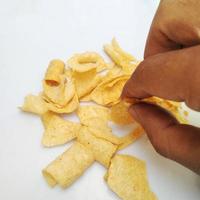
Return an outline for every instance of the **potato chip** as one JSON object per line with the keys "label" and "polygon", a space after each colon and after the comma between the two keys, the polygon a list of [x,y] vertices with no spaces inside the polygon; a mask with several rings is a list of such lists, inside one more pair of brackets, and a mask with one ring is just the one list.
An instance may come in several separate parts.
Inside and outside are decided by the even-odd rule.
{"label": "potato chip", "polygon": [[119,102],[119,103],[112,106],[111,109],[111,120],[117,124],[124,125],[130,124],[134,122],[133,118],[132,117],[129,113],[128,110],[129,104],[126,103],[122,101]]}
{"label": "potato chip", "polygon": [[87,102],[91,101],[91,93],[89,93],[84,96],[80,98],[80,102]]}
{"label": "potato chip", "polygon": [[116,65],[114,65],[114,67],[108,70],[107,74],[106,75],[103,79],[104,81],[108,80],[112,80],[123,75],[124,75],[124,71],[121,69],[122,68]]}
{"label": "potato chip", "polygon": [[100,82],[101,81],[101,77],[98,75],[96,75],[96,69],[92,69],[92,70],[85,72],[73,72],[73,76],[77,93],[78,97],[80,98],[91,92]]}
{"label": "potato chip", "polygon": [[120,100],[120,96],[123,88],[126,82],[129,78],[129,76],[121,76],[109,82],[104,82],[98,85],[91,94],[91,96],[92,100],[101,105],[105,105],[109,106],[118,103]]}
{"label": "potato chip", "polygon": [[42,115],[41,116],[41,120],[45,129],[47,128],[51,120],[54,116],[55,114],[56,116],[56,113],[49,111],[47,112]]}
{"label": "potato chip", "polygon": [[58,105],[51,102],[48,102],[45,98],[46,105],[49,111],[50,111],[61,114],[66,113],[71,113],[77,109],[79,104],[78,98],[76,94],[74,96],[68,104],[64,106],[63,107]]}
{"label": "potato chip", "polygon": [[72,122],[64,119],[54,113],[50,112],[46,112],[42,117],[42,120],[44,124],[45,129],[42,140],[42,144],[46,147],[51,147],[64,144],[75,138],[76,138],[77,134],[79,131],[81,127],[81,125],[77,123]]}
{"label": "potato chip", "polygon": [[108,128],[108,123],[104,120],[100,118],[96,118],[98,117],[94,118],[89,118],[86,122],[85,120],[85,125],[87,125],[89,129],[93,134],[94,135],[98,138],[100,138],[108,141],[114,144],[121,144],[120,138],[115,135],[112,132],[112,130],[109,126]]}
{"label": "potato chip", "polygon": [[116,52],[112,46],[112,45],[107,44],[105,45],[104,46],[104,50],[108,55],[114,62],[115,63],[119,66],[121,66],[123,62],[123,60],[121,56],[120,56],[118,52]]}
{"label": "potato chip", "polygon": [[113,159],[111,160],[111,164],[108,170],[108,174],[105,177],[109,187],[110,187],[112,191],[116,193],[119,197],[125,200],[153,200],[157,199],[155,195],[151,192],[147,178],[146,167],[144,162],[132,156],[124,155],[115,155]]}
{"label": "potato chip", "polygon": [[151,97],[146,99],[145,99],[142,101],[148,102],[155,103],[155,104],[160,106],[171,112],[174,116],[179,122],[184,124],[188,124],[188,122],[186,118],[181,114],[181,103],[179,102],[172,101],[163,99],[161,98],[155,97]]}
{"label": "potato chip", "polygon": [[118,150],[121,150],[125,148],[129,145],[133,143],[138,139],[144,134],[144,131],[142,127],[140,126],[137,127],[127,135],[123,137],[120,138],[120,140],[121,144],[119,145]]}
{"label": "potato chip", "polygon": [[[138,61],[130,54],[126,52],[120,47],[115,38],[112,41],[111,45],[108,44],[104,46],[104,50],[115,63],[116,65],[120,66],[125,74],[131,75],[136,68],[138,64]],[[132,62],[133,60],[134,62],[134,63]]]}
{"label": "potato chip", "polygon": [[95,137],[89,130],[88,127],[84,127],[84,125],[80,130],[79,135],[78,133],[77,141],[85,146],[93,152],[95,159],[95,160],[99,162],[106,167],[108,167],[110,163],[110,161],[112,157],[116,151],[118,146],[113,144],[110,142],[106,141],[106,140]]}
{"label": "potato chip", "polygon": [[33,113],[36,114],[41,115],[48,111],[48,110],[44,101],[40,95],[39,96],[31,95],[27,95],[25,98],[23,106],[21,108],[22,111],[27,112]]}
{"label": "potato chip", "polygon": [[122,57],[126,60],[130,62],[133,61],[137,60],[130,54],[124,51],[120,46],[115,38],[113,38],[112,41],[112,46],[115,51]]}
{"label": "potato chip", "polygon": [[77,109],[77,114],[82,124],[87,125],[88,125],[88,121],[90,123],[88,120],[88,119],[95,118],[101,118],[103,120],[108,121],[110,118],[110,110],[107,108],[102,106],[96,105],[87,105],[85,106],[79,106],[78,111]]}
{"label": "potato chip", "polygon": [[87,53],[77,54],[76,54],[68,60],[68,65],[73,71],[80,72],[86,72],[91,70],[92,69],[96,69],[98,73],[106,68],[106,64],[103,59],[100,55],[94,52],[85,52]]}
{"label": "potato chip", "polygon": [[87,148],[83,145],[77,142],[74,144],[66,151],[47,166],[42,172],[44,177],[49,185],[53,187],[57,184],[62,187],[65,188],[69,186],[79,178],[89,166],[91,166],[94,161],[94,157],[92,151]]}
{"label": "potato chip", "polygon": [[60,75],[60,84],[55,86],[49,85],[48,85],[46,81],[43,81],[43,85],[44,97],[42,98],[48,99],[46,100],[53,102],[51,103],[57,104],[61,106],[63,106],[65,105],[74,97],[75,93],[75,87],[73,81],[65,76],[66,75],[62,75],[61,77]]}
{"label": "potato chip", "polygon": [[51,86],[55,86],[59,85],[61,81],[60,79],[60,75],[64,73],[65,65],[63,61],[58,59],[54,59],[56,60],[52,60],[49,65],[45,75],[45,79],[44,80],[46,83],[47,84]]}

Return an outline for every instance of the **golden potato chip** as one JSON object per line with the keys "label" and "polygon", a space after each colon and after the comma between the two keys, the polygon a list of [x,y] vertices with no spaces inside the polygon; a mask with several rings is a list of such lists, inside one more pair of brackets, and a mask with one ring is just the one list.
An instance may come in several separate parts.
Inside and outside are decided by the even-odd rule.
{"label": "golden potato chip", "polygon": [[63,106],[63,107],[58,105],[51,102],[48,102],[45,98],[46,105],[48,109],[48,110],[53,112],[62,114],[65,113],[71,113],[77,109],[79,104],[78,98],[76,94],[75,94],[73,98],[69,101],[67,105]]}
{"label": "golden potato chip", "polygon": [[66,77],[67,78],[72,79],[72,73],[73,73],[71,69],[72,68],[67,67],[65,70],[64,74]]}
{"label": "golden potato chip", "polygon": [[94,135],[98,138],[100,138],[108,141],[114,144],[121,144],[120,138],[113,134],[112,131],[112,130],[108,125],[107,121],[104,120],[100,118],[96,117],[97,118],[89,118],[86,122],[85,120],[85,125],[87,125],[89,129],[93,134]]}
{"label": "golden potato chip", "polygon": [[183,114],[181,114],[181,103],[179,102],[172,101],[163,99],[161,98],[155,97],[151,97],[146,99],[145,99],[142,101],[148,102],[155,103],[155,104],[160,106],[164,108],[173,114],[179,122],[184,124],[188,124],[188,122],[186,118],[185,118]]}
{"label": "golden potato chip", "polygon": [[21,108],[22,111],[27,112],[33,113],[36,114],[41,115],[48,111],[48,110],[44,101],[40,95],[39,96],[31,95],[27,95],[25,98],[23,106]]}
{"label": "golden potato chip", "polygon": [[47,128],[51,120],[54,116],[55,114],[56,116],[56,113],[49,111],[47,112],[42,115],[41,116],[41,120],[43,125],[45,129]]}
{"label": "golden potato chip", "polygon": [[95,137],[89,130],[88,127],[83,126],[80,130],[77,137],[77,141],[85,146],[93,152],[95,159],[95,160],[99,162],[106,167],[108,167],[110,163],[110,161],[117,149],[117,145],[115,145],[110,142],[106,141],[106,140]]}
{"label": "golden potato chip", "polygon": [[84,96],[80,98],[80,102],[87,102],[91,101],[91,93],[89,93]]}
{"label": "golden potato chip", "polygon": [[79,98],[80,98],[89,93],[100,83],[101,79],[102,78],[98,75],[96,75],[96,69],[92,69],[92,70],[85,72],[73,72],[73,76],[75,84],[77,94]]}
{"label": "golden potato chip", "polygon": [[125,74],[123,73],[125,72],[121,69],[122,68],[116,65],[114,65],[114,67],[110,69],[108,69],[108,71],[106,75],[103,79],[104,81],[111,80],[112,80]]}
{"label": "golden potato chip", "polygon": [[87,105],[85,106],[79,106],[78,111],[77,109],[77,114],[82,124],[87,125],[88,125],[88,121],[90,123],[88,120],[88,119],[95,118],[101,118],[103,120],[108,121],[110,118],[110,110],[107,108],[102,106],[96,105]]}
{"label": "golden potato chip", "polygon": [[45,81],[43,81],[43,85],[44,97],[42,97],[48,100],[46,101],[51,101],[52,103],[57,104],[61,106],[63,106],[65,105],[74,97],[75,93],[75,87],[73,81],[65,76],[66,75],[62,75],[61,77],[60,75],[60,84],[55,86],[50,85]]}
{"label": "golden potato chip", "polygon": [[144,162],[132,156],[124,155],[115,155],[113,159],[111,160],[111,164],[108,170],[108,174],[105,177],[109,187],[110,187],[112,191],[116,193],[119,197],[125,200],[153,200],[157,199],[155,195],[151,192],[147,178],[146,166]]}
{"label": "golden potato chip", "polygon": [[144,133],[144,130],[143,129],[140,125],[137,127],[127,135],[123,137],[120,138],[120,140],[121,144],[119,145],[118,150],[121,150],[125,148],[129,145],[131,144],[141,137]]}
{"label": "golden potato chip", "polygon": [[[109,56],[117,65],[121,67],[124,73],[127,74],[131,75],[137,66],[138,65],[138,61],[130,54],[126,52],[120,47],[115,38],[112,41],[111,45],[108,44],[104,46],[104,50]],[[134,63],[132,62],[133,60],[134,62]]]}
{"label": "golden potato chip", "polygon": [[111,109],[111,120],[117,124],[125,125],[133,123],[134,121],[132,117],[129,113],[128,110],[129,104],[126,103],[122,101],[121,101],[117,104],[112,106]]}
{"label": "golden potato chip", "polygon": [[124,51],[120,46],[115,38],[113,38],[112,41],[112,46],[115,51],[122,57],[126,60],[130,62],[133,61],[137,60],[130,54]]}
{"label": "golden potato chip", "polygon": [[98,85],[91,94],[91,96],[92,100],[101,105],[105,105],[109,106],[117,103],[118,101],[119,103],[121,93],[124,86],[126,82],[129,78],[129,76],[121,76],[109,82],[105,82]]}
{"label": "golden potato chip", "polygon": [[116,52],[112,46],[112,45],[107,44],[105,45],[104,46],[104,50],[108,55],[117,65],[121,66],[123,62],[124,62],[122,58],[119,54],[120,53]]}
{"label": "golden potato chip", "polygon": [[65,188],[69,186],[79,178],[89,166],[91,166],[94,161],[94,157],[92,151],[87,148],[83,145],[77,142],[74,144],[66,151],[47,166],[42,172],[44,177],[49,185],[53,187],[57,184],[62,187]]}
{"label": "golden potato chip", "polygon": [[65,65],[63,61],[58,59],[54,59],[56,60],[52,60],[49,65],[45,75],[45,79],[44,80],[46,83],[47,84],[51,86],[55,86],[59,85],[61,81],[60,79],[60,75],[64,73]]}
{"label": "golden potato chip", "polygon": [[99,72],[105,69],[106,68],[106,64],[103,59],[100,55],[94,52],[85,52],[87,53],[77,54],[76,54],[68,60],[68,66],[74,70],[72,71],[81,72],[86,72],[91,70],[92,69],[96,69],[97,72]]}
{"label": "golden potato chip", "polygon": [[42,140],[42,144],[46,147],[51,147],[64,144],[75,138],[76,138],[78,132],[81,127],[81,125],[77,123],[72,122],[64,119],[54,113],[50,112],[46,112],[42,117],[42,120],[44,124],[45,129]]}

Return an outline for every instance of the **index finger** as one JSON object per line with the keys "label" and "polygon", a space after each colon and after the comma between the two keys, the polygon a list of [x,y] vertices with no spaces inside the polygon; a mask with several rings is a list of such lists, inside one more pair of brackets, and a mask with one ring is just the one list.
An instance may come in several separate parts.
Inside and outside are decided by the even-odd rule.
{"label": "index finger", "polygon": [[185,101],[188,106],[196,110],[200,110],[200,66],[199,68],[200,59],[199,55],[200,49],[200,45],[197,46],[173,51],[159,54],[146,58],[137,68],[128,81],[125,85],[122,94],[122,98],[144,98],[152,96],[156,96],[162,98],[170,100],[181,101]]}

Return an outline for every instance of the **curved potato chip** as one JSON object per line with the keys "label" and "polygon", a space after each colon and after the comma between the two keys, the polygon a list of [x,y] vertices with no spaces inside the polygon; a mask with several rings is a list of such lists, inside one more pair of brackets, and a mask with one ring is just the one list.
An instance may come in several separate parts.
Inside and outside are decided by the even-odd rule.
{"label": "curved potato chip", "polygon": [[44,80],[43,82],[44,98],[56,104],[63,106],[65,105],[74,97],[75,93],[75,87],[73,81],[65,76],[66,75],[63,75],[59,77],[61,80],[59,85],[55,86],[49,85]]}
{"label": "curved potato chip", "polygon": [[64,144],[75,138],[76,138],[78,132],[81,127],[81,125],[77,123],[72,122],[67,120],[62,119],[61,117],[51,112],[48,112],[42,116],[42,119],[45,129],[42,140],[42,144],[46,147],[51,147]]}
{"label": "curved potato chip", "polygon": [[122,64],[124,61],[121,56],[120,56],[118,52],[116,52],[112,46],[112,45],[107,44],[105,45],[104,46],[104,50],[106,53],[114,62],[115,63],[120,66],[122,66]]}
{"label": "curved potato chip", "polygon": [[181,123],[186,124],[188,124],[188,122],[186,118],[185,118],[183,114],[181,114],[181,103],[179,102],[172,101],[163,99],[158,97],[152,97],[145,99],[142,101],[154,103],[157,105],[158,105],[172,113],[177,120]]}
{"label": "curved potato chip", "polygon": [[94,52],[85,52],[87,53],[77,54],[76,54],[68,60],[68,63],[69,67],[73,69],[73,71],[82,72],[86,72],[91,70],[92,69],[96,69],[98,73],[106,68],[106,64],[103,59],[100,55]]}
{"label": "curved potato chip", "polygon": [[95,118],[101,118],[103,120],[108,121],[110,118],[110,110],[108,108],[98,105],[87,105],[85,106],[79,106],[78,111],[77,109],[77,114],[79,118],[81,123],[85,125],[89,125],[87,124],[91,122],[88,121],[88,119]]}
{"label": "curved potato chip", "polygon": [[111,109],[111,120],[117,124],[124,125],[130,124],[134,122],[133,118],[132,117],[129,113],[128,110],[129,104],[126,103],[122,101],[121,101],[117,104],[112,106]]}
{"label": "curved potato chip", "polygon": [[118,146],[113,144],[110,142],[106,141],[106,140],[95,137],[89,130],[87,127],[82,127],[79,132],[77,137],[77,141],[85,146],[93,152],[95,159],[95,160],[99,162],[106,167],[108,167],[110,163],[110,161],[112,157],[116,151]]}
{"label": "curved potato chip", "polygon": [[83,145],[77,142],[74,144],[66,151],[47,166],[42,172],[45,179],[49,185],[53,187],[57,184],[62,187],[65,188],[69,186],[79,178],[89,166],[91,166],[94,161],[94,157],[92,151],[87,148]]}
{"label": "curved potato chip", "polygon": [[112,191],[116,193],[119,197],[125,200],[156,200],[157,198],[154,193],[150,189],[147,177],[146,167],[145,162],[138,159],[132,156],[126,155],[115,155],[113,159],[111,160],[111,164],[105,177],[106,180],[108,185]]}
{"label": "curved potato chip", "polygon": [[[108,55],[117,65],[121,67],[124,73],[127,74],[131,75],[136,68],[138,64],[138,61],[130,54],[126,52],[120,47],[115,38],[113,38],[111,45],[107,44],[108,45],[104,45],[104,50]],[[134,63],[132,62],[133,60],[134,62]]]}
{"label": "curved potato chip", "polygon": [[49,64],[48,68],[46,72],[44,81],[47,82],[45,83],[51,86],[55,86],[59,85],[61,81],[60,79],[60,75],[64,73],[65,64],[62,60],[56,59],[54,60],[52,60]]}
{"label": "curved potato chip", "polygon": [[80,101],[83,102],[87,102],[91,101],[91,93],[89,93],[84,96],[80,98]]}
{"label": "curved potato chip", "polygon": [[36,114],[41,115],[48,111],[48,110],[46,106],[45,102],[39,94],[39,96],[31,95],[27,95],[24,100],[24,103],[22,107],[21,108],[22,111],[27,112],[28,112]]}
{"label": "curved potato chip", "polygon": [[120,76],[124,75],[124,71],[119,66],[115,65],[113,68],[109,69],[106,75],[103,80],[105,81],[106,80],[111,80]]}
{"label": "curved potato chip", "polygon": [[115,38],[113,38],[112,41],[112,46],[117,53],[126,60],[130,62],[136,60],[132,55],[124,51],[120,46]]}
{"label": "curved potato chip", "polygon": [[124,86],[126,82],[129,78],[129,76],[121,76],[109,82],[109,81],[103,83],[98,85],[91,94],[91,96],[92,100],[101,105],[108,105],[108,106],[116,103],[119,102],[121,93]]}
{"label": "curved potato chip", "polygon": [[66,104],[66,105],[62,107],[55,104],[51,102],[47,102],[49,101],[45,100],[46,105],[48,109],[48,110],[53,112],[62,114],[67,113],[71,113],[77,109],[79,104],[78,98],[76,94],[75,94],[73,98],[72,97],[71,101]]}
{"label": "curved potato chip", "polygon": [[92,70],[85,72],[73,72],[73,76],[76,89],[77,94],[79,98],[83,97],[84,95],[88,94],[100,83],[101,79],[102,78],[98,75],[96,75],[96,69],[92,69]]}

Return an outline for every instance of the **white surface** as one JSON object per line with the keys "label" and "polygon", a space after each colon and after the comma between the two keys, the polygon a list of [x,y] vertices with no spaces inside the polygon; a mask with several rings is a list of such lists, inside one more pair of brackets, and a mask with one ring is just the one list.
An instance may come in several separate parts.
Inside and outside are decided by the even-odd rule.
{"label": "white surface", "polygon": [[[64,190],[58,188],[50,189],[41,176],[41,169],[67,148],[70,144],[58,148],[46,149],[41,146],[40,141],[42,134],[43,128],[38,118],[34,116],[22,113],[16,108],[23,103],[23,97],[28,93],[38,93],[42,87],[40,83],[47,65],[50,59],[58,57],[64,60],[73,53],[88,50],[100,51],[103,44],[110,41],[114,35],[123,47],[139,58],[142,58],[145,41],[151,20],[155,11],[158,1],[152,0],[70,0],[0,0],[0,89],[1,93],[0,104],[1,105],[0,116],[0,200],[42,200],[46,199],[51,200],[55,199],[64,200],[110,200],[119,199],[107,187],[103,180],[105,169],[101,166],[97,164],[93,165],[79,180],[68,189]],[[138,156],[138,157],[147,161],[148,170],[150,183],[152,188],[161,200],[198,200],[200,197],[200,178],[190,171],[179,165],[160,156],[156,153],[148,142],[146,137],[143,138],[122,152]],[[198,125],[199,115],[193,112],[190,116],[192,123]]]}

